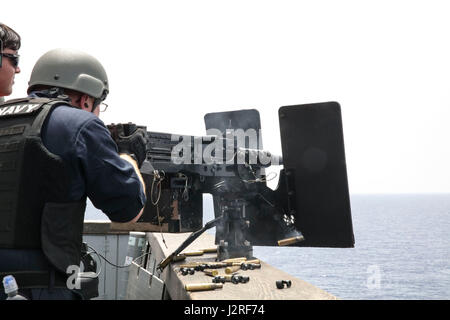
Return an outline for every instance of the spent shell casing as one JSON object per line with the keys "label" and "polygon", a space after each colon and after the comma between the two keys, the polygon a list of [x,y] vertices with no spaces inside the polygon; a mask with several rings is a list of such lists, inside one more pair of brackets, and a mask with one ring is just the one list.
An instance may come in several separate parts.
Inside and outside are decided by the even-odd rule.
{"label": "spent shell casing", "polygon": [[252,260],[248,260],[244,262],[246,263],[257,264],[261,264],[260,260],[259,259],[256,259]]}
{"label": "spent shell casing", "polygon": [[237,257],[239,258],[234,258],[226,259],[220,262],[226,263],[231,262],[240,262],[245,261],[248,259],[245,257]]}
{"label": "spent shell casing", "polygon": [[240,270],[241,268],[241,264],[239,264],[239,265],[227,267],[225,269],[225,273],[227,274],[231,274],[236,272]]}
{"label": "spent shell casing", "polygon": [[183,253],[183,255],[188,256],[200,256],[204,254],[205,253],[201,250],[197,250],[199,251],[192,251]]}
{"label": "spent shell casing", "polygon": [[176,262],[185,260],[186,258],[186,256],[184,255],[179,255],[175,256],[172,260],[172,262]]}
{"label": "spent shell casing", "polygon": [[302,236],[295,236],[297,237],[293,237],[285,239],[279,240],[278,243],[279,246],[285,246],[299,242],[303,241],[304,239],[304,237]]}
{"label": "spent shell casing", "polygon": [[221,283],[198,283],[194,284],[187,284],[185,285],[185,289],[188,291],[202,291],[218,289],[223,287],[223,284]]}
{"label": "spent shell casing", "polygon": [[233,275],[231,274],[227,274],[222,277],[226,280],[226,281],[231,282],[231,279]]}
{"label": "spent shell casing", "polygon": [[216,276],[218,275],[218,271],[213,269],[204,269],[203,271],[206,275],[211,276]]}
{"label": "spent shell casing", "polygon": [[243,264],[260,264],[260,260],[258,259],[253,259],[255,260],[250,260],[238,262],[233,262],[227,264],[230,266],[239,266]]}
{"label": "spent shell casing", "polygon": [[227,266],[227,263],[219,262],[215,262],[211,263],[208,263],[208,267],[212,269],[222,268]]}
{"label": "spent shell casing", "polygon": [[192,263],[187,264],[183,264],[176,267],[183,268],[194,268],[199,265],[201,264],[199,263],[192,262]]}

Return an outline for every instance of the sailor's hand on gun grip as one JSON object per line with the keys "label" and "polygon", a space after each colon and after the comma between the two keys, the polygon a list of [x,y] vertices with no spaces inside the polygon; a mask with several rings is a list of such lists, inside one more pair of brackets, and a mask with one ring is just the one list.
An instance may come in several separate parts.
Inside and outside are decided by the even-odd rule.
{"label": "sailor's hand on gun grip", "polygon": [[[112,124],[107,126],[110,131],[112,136],[118,147],[119,153],[124,153],[128,154],[135,159],[140,169],[143,163],[146,158],[147,142],[147,134],[145,130],[135,126],[127,125],[125,129],[123,125],[116,125]],[[125,132],[129,132],[129,128],[136,128],[129,135],[125,135]]]}
{"label": "sailor's hand on gun grip", "polygon": [[143,163],[146,158],[147,140],[147,134],[145,130],[138,128],[131,135],[127,136],[119,135],[118,140],[116,142],[118,147],[119,153],[125,153],[129,154],[134,157],[137,162],[139,169]]}

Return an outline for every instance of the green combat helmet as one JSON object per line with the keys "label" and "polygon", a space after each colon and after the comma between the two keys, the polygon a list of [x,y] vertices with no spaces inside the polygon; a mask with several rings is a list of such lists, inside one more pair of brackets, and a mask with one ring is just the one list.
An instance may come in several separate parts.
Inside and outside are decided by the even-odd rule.
{"label": "green combat helmet", "polygon": [[52,50],[44,54],[36,63],[32,71],[28,85],[28,94],[33,90],[34,86],[43,85],[74,90],[88,95],[96,99],[95,103],[96,105],[105,99],[109,91],[107,75],[102,65],[97,59],[90,55],[80,51],[72,49],[60,49]]}

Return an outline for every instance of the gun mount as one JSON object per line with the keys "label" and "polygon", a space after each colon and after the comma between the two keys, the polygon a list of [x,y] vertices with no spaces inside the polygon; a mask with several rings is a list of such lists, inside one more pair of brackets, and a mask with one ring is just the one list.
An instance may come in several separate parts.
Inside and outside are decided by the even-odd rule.
{"label": "gun mount", "polygon": [[[147,159],[141,169],[147,188],[147,203],[140,221],[162,226],[169,232],[194,232],[202,229],[202,193],[209,193],[213,197],[218,255],[219,260],[242,256],[252,258],[252,246],[285,246],[353,247],[354,243],[347,178],[340,106],[334,102],[283,107],[279,109],[282,156],[276,156],[262,149],[261,128],[258,110],[244,110],[206,114],[205,119],[207,135],[202,137],[177,135],[168,133],[148,132]],[[274,191],[266,185],[267,178],[264,169],[272,165],[284,165],[279,175],[278,186]],[[194,241],[188,239],[183,247]]]}

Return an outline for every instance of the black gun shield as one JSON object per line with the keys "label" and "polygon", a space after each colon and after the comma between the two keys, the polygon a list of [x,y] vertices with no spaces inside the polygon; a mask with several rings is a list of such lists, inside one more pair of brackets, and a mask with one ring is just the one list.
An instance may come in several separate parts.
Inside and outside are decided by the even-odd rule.
{"label": "black gun shield", "polygon": [[295,224],[305,237],[305,241],[298,243],[298,246],[319,247],[354,247],[354,241],[347,176],[343,134],[340,104],[336,102],[321,103],[287,106],[279,108],[279,117],[284,168],[287,176],[286,182],[288,191],[294,191],[295,197],[291,198],[290,204],[295,216]]}

